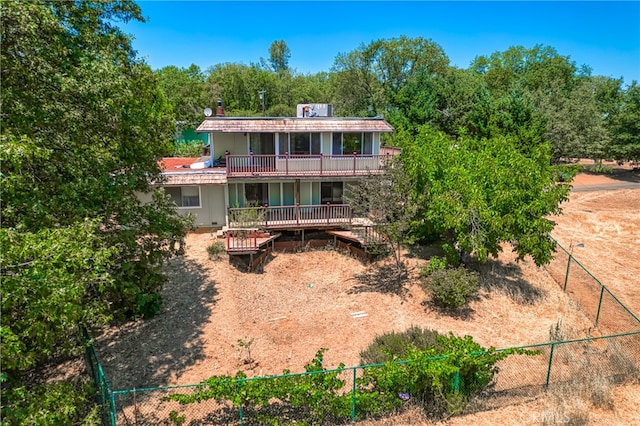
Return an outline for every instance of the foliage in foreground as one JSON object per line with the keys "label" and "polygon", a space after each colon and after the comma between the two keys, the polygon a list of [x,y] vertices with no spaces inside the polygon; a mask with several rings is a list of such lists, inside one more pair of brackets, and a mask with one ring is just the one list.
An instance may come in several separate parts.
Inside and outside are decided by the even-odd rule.
{"label": "foliage in foreground", "polygon": [[[344,371],[351,373],[352,369],[345,369],[343,364],[333,371],[322,368],[325,349],[321,349],[305,368],[306,373],[292,374],[286,369],[281,376],[249,379],[240,371],[234,376],[216,376],[206,380],[192,395],[176,394],[166,398],[184,404],[188,404],[213,399],[219,402],[226,402],[242,408],[246,419],[257,419],[262,424],[280,424],[284,421],[306,424],[341,423],[350,419],[354,406],[356,418],[389,414],[412,404],[421,405],[432,418],[460,412],[471,397],[490,385],[496,372],[495,363],[513,353],[534,353],[516,350],[497,352],[493,347],[486,349],[474,342],[470,336],[460,338],[451,334],[447,336],[436,335],[432,343],[429,336],[419,347],[409,344],[398,348],[395,354],[390,353],[387,363],[365,368],[362,377],[356,379],[354,395],[350,386],[345,389]],[[422,334],[412,329],[416,336]]]}
{"label": "foliage in foreground", "polygon": [[97,425],[101,424],[98,406],[94,404],[94,391],[88,383],[64,382],[57,382],[31,386],[19,386],[3,392],[3,401],[11,401],[11,404],[3,403],[1,416],[3,425],[12,426],[31,424],[50,425]]}
{"label": "foliage in foreground", "polygon": [[[125,319],[151,316],[160,309],[160,291],[165,279],[160,268],[167,259],[181,253],[188,220],[179,216],[169,199],[151,186],[160,179],[159,159],[171,152],[170,137],[176,122],[149,66],[136,58],[128,36],[118,28],[118,23],[143,20],[140,8],[131,0],[66,2],[52,1],[28,2],[0,2],[0,59],[2,63],[0,157],[0,203],[2,222],[0,233],[2,398],[3,407],[19,407],[19,424],[76,424],[85,402],[62,384],[26,389],[30,372],[81,352],[82,346],[76,337],[79,325],[98,326],[112,318]],[[147,202],[140,202],[139,194],[150,194]]]}

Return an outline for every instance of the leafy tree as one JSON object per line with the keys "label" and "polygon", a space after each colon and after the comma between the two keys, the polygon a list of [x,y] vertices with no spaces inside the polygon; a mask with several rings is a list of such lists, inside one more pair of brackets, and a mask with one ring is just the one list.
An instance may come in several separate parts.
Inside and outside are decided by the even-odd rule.
{"label": "leafy tree", "polygon": [[444,132],[454,138],[460,135],[461,130],[469,127],[469,114],[475,104],[474,97],[480,90],[484,83],[482,77],[471,71],[450,67],[444,77],[435,79],[434,91],[437,97],[436,108],[436,112],[432,117],[432,126],[436,129]]}
{"label": "leafy tree", "polygon": [[218,98],[222,99],[224,103],[225,113],[229,115],[237,115],[236,111],[242,111],[244,115],[262,115],[262,106],[258,92],[262,90],[266,91],[265,105],[268,109],[272,104],[273,95],[276,91],[277,77],[273,74],[257,65],[248,65],[233,63],[215,65],[207,71],[207,78],[205,90],[205,97],[213,105]]}
{"label": "leafy tree", "polygon": [[579,71],[574,62],[567,56],[562,56],[551,46],[536,45],[528,49],[522,46],[513,46],[502,52],[495,52],[488,57],[482,56],[476,57],[470,66],[471,70],[484,76],[486,82],[491,93],[498,95],[506,94],[516,83],[529,91],[544,89],[553,84],[559,85],[566,92],[570,91],[573,86],[575,78]]}
{"label": "leafy tree", "polygon": [[205,78],[204,74],[197,65],[193,64],[186,68],[179,68],[175,66],[168,66],[156,71],[159,84],[168,102],[172,107],[177,122],[184,127],[190,127],[194,128],[202,122],[204,108],[214,106],[213,102],[205,100]]}
{"label": "leafy tree", "polygon": [[403,150],[401,157],[407,173],[414,184],[414,193],[424,194],[419,210],[421,221],[417,223],[428,234],[434,234],[458,248],[461,252],[474,254],[481,261],[485,261],[489,255],[498,256],[503,242],[511,242],[520,259],[530,254],[538,266],[551,260],[554,245],[548,234],[555,225],[547,216],[559,212],[559,204],[568,198],[569,185],[553,182],[554,169],[550,164],[550,149],[547,143],[534,146],[526,153],[522,152],[512,136],[497,136],[490,139],[477,139],[466,136],[453,140],[443,133],[437,133],[423,125],[416,137],[400,131],[396,141]]}
{"label": "leafy tree", "polygon": [[605,157],[610,140],[610,133],[606,127],[605,112],[596,95],[602,81],[591,78],[586,78],[581,80],[571,92],[565,95],[559,90],[550,90],[553,95],[547,96],[541,93],[539,97],[540,108],[547,118],[547,136],[552,146],[552,157],[554,161],[564,158],[591,158],[598,161]]}
{"label": "leafy tree", "polygon": [[361,45],[357,50],[337,56],[332,69],[333,96],[340,109],[340,114],[362,116],[382,113],[395,107],[398,102],[395,95],[416,75],[444,75],[447,70],[449,60],[440,46],[428,39],[402,37],[375,41],[367,45]]}
{"label": "leafy tree", "polygon": [[611,114],[609,122],[613,140],[609,150],[610,155],[619,160],[640,161],[640,86],[634,81],[624,91],[621,97],[621,101],[618,105],[617,109]]}
{"label": "leafy tree", "polygon": [[181,252],[187,222],[178,215],[164,194],[155,191],[151,203],[141,204],[137,194],[154,190],[149,181],[160,178],[159,159],[171,150],[170,137],[175,123],[151,68],[136,59],[128,38],[115,24],[120,21],[142,20],[139,7],[130,1],[96,2],[42,2],[4,2],[0,4],[3,76],[2,87],[0,169],[2,226],[0,230],[2,290],[2,320],[3,406],[22,384],[22,374],[55,358],[75,353],[80,347],[74,338],[79,324],[98,325],[113,316],[120,318],[153,314],[160,306],[159,290],[165,279],[159,271],[164,260]]}
{"label": "leafy tree", "polygon": [[384,170],[384,174],[370,174],[355,185],[351,185],[345,195],[346,202],[352,206],[353,212],[357,217],[368,217],[375,225],[376,231],[386,238],[393,251],[398,271],[403,270],[403,263],[400,255],[400,251],[403,244],[410,241],[409,231],[419,205],[419,194],[415,196],[418,200],[412,198],[412,181],[405,173],[401,163],[390,159]]}
{"label": "leafy tree", "polygon": [[284,40],[275,40],[271,45],[269,49],[269,55],[270,53],[269,61],[271,65],[271,69],[279,75],[283,74],[289,70],[288,62],[291,55],[290,49],[289,48]]}

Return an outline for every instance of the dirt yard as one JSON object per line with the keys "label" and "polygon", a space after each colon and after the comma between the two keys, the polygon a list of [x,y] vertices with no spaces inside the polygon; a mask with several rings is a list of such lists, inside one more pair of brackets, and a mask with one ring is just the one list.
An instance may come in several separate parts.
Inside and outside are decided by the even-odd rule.
{"label": "dirt yard", "polygon": [[[375,335],[416,325],[447,333],[472,336],[484,346],[505,347],[549,341],[549,329],[560,320],[575,332],[573,337],[584,337],[591,323],[543,269],[530,262],[516,263],[508,250],[496,261],[490,262],[483,271],[488,281],[466,316],[454,318],[441,314],[430,308],[417,276],[418,268],[427,262],[410,253],[403,254],[410,267],[408,280],[401,285],[388,279],[390,264],[366,265],[335,250],[319,250],[294,253],[277,253],[265,264],[263,273],[247,273],[236,268],[226,260],[210,260],[205,249],[216,239],[210,233],[188,235],[186,256],[173,261],[168,269],[170,279],[163,292],[164,302],[161,314],[153,319],[105,329],[96,344],[113,390],[197,383],[213,375],[232,374],[243,369],[248,375],[279,374],[284,369],[300,372],[320,348],[330,348],[325,355],[325,365],[330,368],[342,362],[348,366],[360,364],[359,352],[370,344]],[[582,243],[584,247],[574,247],[573,255],[638,314],[640,310],[640,254],[640,189],[572,192],[570,202],[563,204],[564,214],[554,219],[559,223],[553,234],[565,247]],[[635,413],[628,410],[640,401],[640,385],[619,389],[623,423],[612,422],[607,413],[598,418],[613,424],[634,424]],[[510,416],[508,408],[466,418],[475,424],[535,424],[527,421],[497,421],[495,416]],[[607,178],[579,176],[575,186],[600,184]],[[416,419],[396,419],[395,423],[369,423],[374,424],[430,424]],[[449,424],[469,424],[460,419]]]}

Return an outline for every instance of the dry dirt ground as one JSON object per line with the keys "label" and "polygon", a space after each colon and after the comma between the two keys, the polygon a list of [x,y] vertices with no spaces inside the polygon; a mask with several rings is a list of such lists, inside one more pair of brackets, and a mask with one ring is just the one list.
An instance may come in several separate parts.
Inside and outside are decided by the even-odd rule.
{"label": "dry dirt ground", "polygon": [[[574,332],[574,337],[584,337],[591,323],[543,269],[528,261],[516,263],[509,250],[483,268],[487,281],[478,300],[472,302],[466,315],[451,317],[429,308],[428,297],[419,285],[418,270],[427,261],[413,253],[403,253],[409,266],[409,278],[402,284],[386,278],[391,264],[366,265],[336,250],[318,250],[275,254],[264,266],[262,274],[240,271],[226,260],[210,260],[205,249],[216,239],[210,233],[188,235],[186,255],[173,261],[168,269],[170,279],[163,291],[164,303],[161,314],[152,319],[104,329],[96,345],[113,390],[197,383],[213,375],[232,374],[243,369],[248,375],[279,374],[284,369],[300,372],[320,348],[329,348],[324,363],[329,369],[342,362],[348,366],[360,364],[359,352],[368,346],[376,335],[416,325],[458,335],[470,335],[483,346],[505,347],[547,342],[550,328],[560,320]],[[640,289],[637,278],[640,274],[640,192],[639,188],[608,191],[572,192],[570,201],[563,205],[564,215],[553,219],[559,223],[553,235],[566,247],[580,243],[585,245],[572,253],[637,314],[640,310]],[[541,399],[527,405],[515,406],[450,420],[447,424],[541,424],[531,420],[535,414],[546,415],[546,402]],[[640,424],[636,409],[640,401],[640,385],[617,387],[615,410],[594,411],[590,419],[600,424]],[[410,412],[407,417],[367,424],[431,424]],[[603,178],[580,175],[575,186],[598,184]],[[256,362],[246,363],[249,356]]]}

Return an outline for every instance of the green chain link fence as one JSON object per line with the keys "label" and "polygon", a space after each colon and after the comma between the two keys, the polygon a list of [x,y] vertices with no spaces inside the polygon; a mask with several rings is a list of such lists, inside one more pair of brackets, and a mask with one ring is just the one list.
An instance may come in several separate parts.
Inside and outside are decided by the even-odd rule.
{"label": "green chain link fence", "polygon": [[598,328],[602,334],[611,334],[628,332],[640,329],[640,319],[633,313],[605,286],[596,278],[562,246],[556,242],[558,246],[558,250],[553,260],[545,267],[556,282],[560,283],[563,289],[575,302],[579,304],[582,310],[594,324],[594,328]]}
{"label": "green chain link fence", "polygon": [[[466,412],[490,409],[534,399],[546,389],[586,380],[587,377],[601,377],[615,383],[640,375],[640,320],[566,250],[560,245],[556,258],[546,267],[549,273],[581,307],[597,329],[610,335],[573,340],[555,341],[517,348],[536,351],[536,355],[513,354],[496,363],[497,371],[492,384],[479,395],[473,397]],[[277,418],[285,425],[304,418],[307,413],[275,401],[260,407],[239,405],[243,387],[251,386],[257,381],[267,380],[273,386],[291,377],[304,376],[312,380],[315,375],[337,374],[336,378],[344,383],[339,391],[348,406],[341,417],[331,419],[331,423],[350,423],[367,412],[366,403],[360,403],[357,381],[366,369],[381,368],[381,365],[367,365],[315,372],[233,380],[233,385],[237,391],[236,401],[207,399],[185,405],[168,399],[172,394],[191,395],[202,389],[202,384],[114,391],[110,389],[107,379],[93,346],[87,345],[87,360],[98,390],[98,402],[102,405],[104,425],[144,425],[213,424],[244,425],[265,424],[265,418]],[[451,385],[457,390],[457,382]]]}

